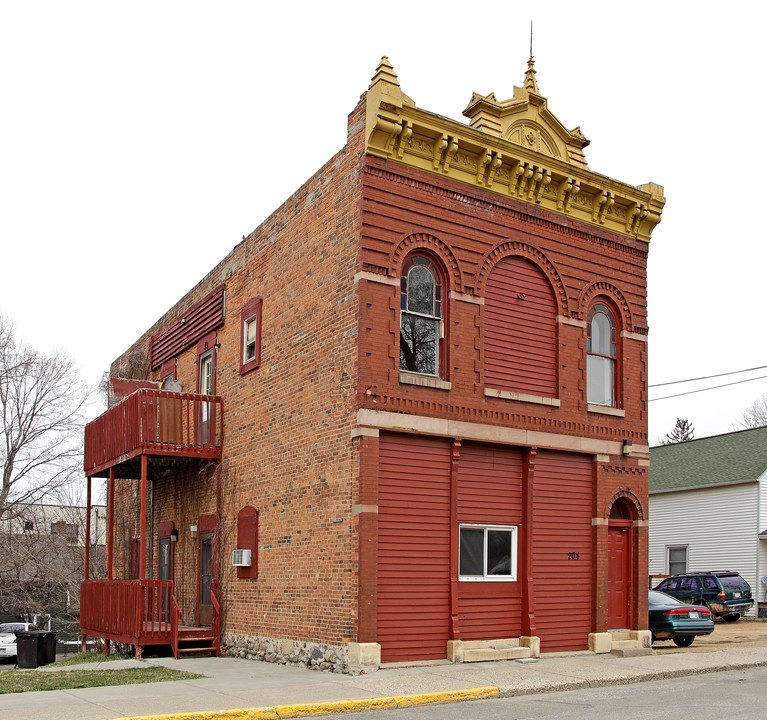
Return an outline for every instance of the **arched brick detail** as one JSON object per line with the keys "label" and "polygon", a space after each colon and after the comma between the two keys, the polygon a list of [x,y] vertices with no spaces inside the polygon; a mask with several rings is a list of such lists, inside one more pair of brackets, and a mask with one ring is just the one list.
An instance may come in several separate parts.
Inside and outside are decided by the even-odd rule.
{"label": "arched brick detail", "polygon": [[632,509],[632,520],[645,520],[645,512],[641,502],[635,494],[629,490],[621,489],[612,496],[606,507],[604,517],[609,519],[611,514],[612,508],[616,501],[620,499],[624,499]]}
{"label": "arched brick detail", "polygon": [[450,279],[448,290],[462,291],[461,271],[458,261],[449,245],[440,239],[430,234],[418,232],[410,234],[398,242],[390,253],[389,262],[389,276],[400,277],[402,270],[404,259],[413,251],[420,248],[429,250],[441,259]]}
{"label": "arched brick detail", "polygon": [[633,319],[629,304],[621,292],[613,285],[604,281],[600,281],[586,286],[581,293],[579,298],[577,312],[579,318],[586,319],[589,308],[596,297],[600,296],[604,296],[611,299],[621,314],[621,329],[633,331]]}
{"label": "arched brick detail", "polygon": [[538,266],[546,276],[551,284],[557,301],[558,313],[565,316],[569,315],[568,299],[564,284],[558,272],[553,264],[542,252],[527,244],[516,241],[508,241],[495,247],[484,256],[475,277],[475,294],[484,298],[487,279],[491,271],[496,264],[505,258],[514,255],[524,257]]}

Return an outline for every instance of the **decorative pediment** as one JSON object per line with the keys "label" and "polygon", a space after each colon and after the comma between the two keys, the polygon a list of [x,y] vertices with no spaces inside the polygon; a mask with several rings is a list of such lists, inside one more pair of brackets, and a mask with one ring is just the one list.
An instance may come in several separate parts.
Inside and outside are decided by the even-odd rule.
{"label": "decorative pediment", "polygon": [[469,118],[471,126],[550,156],[562,158],[570,163],[587,166],[583,150],[589,143],[578,127],[570,131],[548,110],[547,99],[540,94],[535,77],[534,60],[530,58],[523,87],[515,87],[512,100],[498,102],[493,92],[486,96],[475,93],[463,114]]}
{"label": "decorative pediment", "polygon": [[539,93],[532,58],[528,63],[524,86],[514,88],[514,98],[500,103],[493,92],[485,96],[475,93],[464,113],[471,121],[469,126],[417,108],[413,100],[403,93],[391,63],[384,56],[376,71],[366,96],[366,153],[393,160],[527,202],[649,242],[653,228],[659,222],[665,200],[662,187],[652,183],[634,187],[592,172],[588,169],[583,150],[589,143],[578,126],[570,131],[548,110],[547,100]]}
{"label": "decorative pediment", "polygon": [[550,132],[543,126],[532,120],[521,120],[516,122],[505,131],[504,136],[512,142],[529,148],[553,157],[562,157],[562,152],[556,141]]}

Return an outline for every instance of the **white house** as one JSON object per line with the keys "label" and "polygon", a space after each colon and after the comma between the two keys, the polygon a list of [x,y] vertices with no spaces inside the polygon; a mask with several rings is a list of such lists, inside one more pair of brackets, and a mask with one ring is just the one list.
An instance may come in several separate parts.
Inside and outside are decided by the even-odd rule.
{"label": "white house", "polygon": [[651,448],[649,508],[649,571],[651,575],[671,574],[689,571],[730,570],[739,572],[751,586],[756,600],[765,603],[767,588],[761,579],[767,575],[767,426]]}

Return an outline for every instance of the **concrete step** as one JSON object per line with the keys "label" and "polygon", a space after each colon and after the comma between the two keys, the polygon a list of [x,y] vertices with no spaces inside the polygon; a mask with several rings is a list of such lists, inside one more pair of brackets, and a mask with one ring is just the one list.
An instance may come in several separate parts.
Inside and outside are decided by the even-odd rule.
{"label": "concrete step", "polygon": [[470,641],[464,641],[462,646],[466,649],[484,649],[488,648],[495,649],[503,649],[520,647],[520,643],[518,638],[508,638],[506,639],[480,640]]}
{"label": "concrete step", "polygon": [[464,662],[473,662],[494,661],[529,658],[532,653],[528,647],[511,646],[504,647],[464,648]]}
{"label": "concrete step", "polygon": [[621,657],[635,657],[653,655],[654,653],[651,648],[637,647],[617,648],[613,647],[611,654]]}

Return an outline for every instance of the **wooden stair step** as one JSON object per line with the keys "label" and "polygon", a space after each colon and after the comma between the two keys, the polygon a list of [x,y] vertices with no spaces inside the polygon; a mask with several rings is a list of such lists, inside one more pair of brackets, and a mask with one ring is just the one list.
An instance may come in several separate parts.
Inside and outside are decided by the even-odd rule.
{"label": "wooden stair step", "polygon": [[179,641],[192,640],[211,640],[215,637],[209,633],[185,634],[179,633],[178,637]]}

